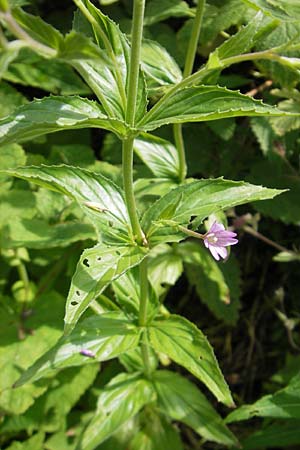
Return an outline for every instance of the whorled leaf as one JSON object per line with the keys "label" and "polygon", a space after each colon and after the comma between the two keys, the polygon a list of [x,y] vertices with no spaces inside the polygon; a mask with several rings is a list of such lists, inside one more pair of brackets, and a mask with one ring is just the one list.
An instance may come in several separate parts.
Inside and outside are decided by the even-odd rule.
{"label": "whorled leaf", "polygon": [[103,128],[114,132],[119,135],[126,134],[126,125],[118,119],[110,119],[104,112],[100,105],[93,101],[76,96],[70,97],[57,97],[53,96],[31,102],[27,105],[19,107],[11,116],[5,118],[0,121],[0,144],[4,144],[17,141],[25,141],[49,133],[65,130],[85,128]]}
{"label": "whorled leaf", "polygon": [[112,281],[116,279],[128,270],[138,264],[146,256],[146,250],[136,246],[107,246],[103,244],[99,244],[92,248],[85,250],[81,256],[72,279],[66,306],[65,323],[65,332],[68,333],[72,330],[80,317],[89,305]]}
{"label": "whorled leaf", "polygon": [[153,321],[148,329],[149,341],[155,350],[165,354],[175,362],[184,367],[205,384],[218,400],[231,407],[234,405],[229,389],[220,370],[212,348],[203,333],[193,324],[181,316],[172,315],[164,319],[157,319]]}
{"label": "whorled leaf", "polygon": [[[174,189],[154,203],[145,213],[142,220],[142,227],[152,245],[159,242],[169,242],[182,240],[185,235],[176,229],[176,224],[187,225],[192,216],[197,216],[198,223],[205,219],[209,215],[218,211],[227,209],[244,203],[272,198],[284,191],[274,189],[270,189],[243,182],[224,180],[223,178],[194,181]],[[174,223],[173,227],[167,224],[170,220]]]}
{"label": "whorled leaf", "polygon": [[15,384],[15,388],[26,383],[35,381],[45,376],[53,375],[56,370],[74,366],[79,366],[97,361],[106,361],[137,347],[140,337],[140,330],[120,312],[113,312],[91,317],[83,321],[70,335],[61,337],[55,346],[38,359],[33,365],[26,370]]}
{"label": "whorled leaf", "polygon": [[283,116],[289,114],[279,110],[275,107],[264,104],[260,101],[244,95],[237,91],[232,91],[222,87],[216,86],[191,86],[175,90],[171,93],[165,95],[145,116],[137,125],[142,131],[150,131],[163,125],[174,123],[196,122],[243,116]]}

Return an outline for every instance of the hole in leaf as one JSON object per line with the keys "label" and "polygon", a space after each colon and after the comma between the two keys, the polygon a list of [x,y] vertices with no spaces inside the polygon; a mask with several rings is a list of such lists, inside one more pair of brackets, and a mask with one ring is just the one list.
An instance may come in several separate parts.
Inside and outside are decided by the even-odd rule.
{"label": "hole in leaf", "polygon": [[83,265],[87,266],[85,267],[90,267],[90,266],[89,262],[87,258],[86,257],[83,261]]}
{"label": "hole in leaf", "polygon": [[79,296],[80,296],[80,291],[78,290],[76,290],[76,295]]}
{"label": "hole in leaf", "polygon": [[78,305],[78,302],[77,301],[73,301],[72,300],[71,305],[74,306]]}
{"label": "hole in leaf", "polygon": [[121,255],[121,252],[117,250],[116,249],[116,254],[119,255]]}
{"label": "hole in leaf", "polygon": [[167,288],[168,287],[168,283],[164,282],[161,282],[160,285],[162,288]]}
{"label": "hole in leaf", "polygon": [[97,260],[100,261],[102,259],[99,255],[99,257],[97,257]]}
{"label": "hole in leaf", "polygon": [[108,223],[109,227],[113,227],[113,225],[114,225],[112,221],[108,221]]}

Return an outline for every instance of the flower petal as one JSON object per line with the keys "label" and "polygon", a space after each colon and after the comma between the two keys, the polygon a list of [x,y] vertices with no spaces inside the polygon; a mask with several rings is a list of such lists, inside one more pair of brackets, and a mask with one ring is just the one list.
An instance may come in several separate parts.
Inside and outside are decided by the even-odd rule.
{"label": "flower petal", "polygon": [[220,260],[220,258],[218,252],[216,248],[212,246],[209,246],[209,249],[213,257],[218,261]]}

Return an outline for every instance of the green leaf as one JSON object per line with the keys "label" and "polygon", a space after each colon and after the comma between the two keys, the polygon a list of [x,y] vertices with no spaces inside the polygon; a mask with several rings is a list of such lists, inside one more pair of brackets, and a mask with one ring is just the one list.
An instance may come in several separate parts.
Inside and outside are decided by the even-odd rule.
{"label": "green leaf", "polygon": [[295,21],[300,19],[300,6],[298,0],[271,0],[273,1],[267,0],[243,0],[248,4],[256,9],[260,9],[267,14],[272,16],[275,18],[286,21]]}
{"label": "green leaf", "polygon": [[89,171],[84,169],[61,165],[57,166],[24,167],[5,171],[5,173],[21,178],[65,195],[69,196],[79,204],[87,216],[94,224],[98,233],[103,234],[104,238],[115,243],[127,244],[132,242],[129,228],[129,220],[127,211],[122,192],[115,184],[101,175]]}
{"label": "green leaf", "polygon": [[18,441],[14,441],[8,448],[7,446],[7,450],[39,450],[43,447],[44,437],[44,433],[39,432],[23,442]]}
{"label": "green leaf", "polygon": [[[139,314],[140,302],[140,276],[138,267],[135,267],[129,270],[116,280],[112,283],[112,287],[115,294],[118,302],[122,309],[128,310],[129,313],[133,313],[137,318]],[[156,294],[149,280],[148,291],[147,316],[149,320],[155,315],[159,306],[160,305]]]}
{"label": "green leaf", "polygon": [[185,267],[188,279],[192,286],[195,286],[197,293],[201,299],[214,314],[218,318],[228,324],[235,325],[238,319],[240,306],[239,299],[239,269],[236,261],[233,262],[232,258],[223,265],[218,264],[212,257],[202,243],[189,241],[181,243],[178,248],[178,252],[182,257],[186,265]]}
{"label": "green leaf", "polygon": [[84,251],[79,261],[74,275],[72,279],[71,285],[67,301],[65,319],[65,332],[68,333],[72,330],[80,317],[89,305],[109,284],[131,268],[138,264],[145,256],[146,250],[136,246],[125,246],[121,247],[113,246],[107,246],[103,244],[99,244],[92,248]]}
{"label": "green leaf", "polygon": [[[88,0],[76,0],[76,4],[90,21],[96,41],[105,52],[106,57],[97,63],[90,64],[86,62],[78,62],[75,67],[83,76],[102,102],[107,114],[111,117],[116,117],[120,119],[125,119],[126,103],[126,94],[128,87],[128,83],[130,59],[130,46],[126,37],[115,23],[105,15]],[[145,81],[141,70],[139,74],[138,94],[135,117],[136,122],[145,115],[147,103]],[[108,108],[104,105],[108,101]]]}
{"label": "green leaf", "polygon": [[151,96],[159,94],[167,88],[180,82],[182,78],[182,74],[180,69],[174,59],[170,55],[167,50],[156,42],[151,40],[143,40],[141,54],[141,66],[145,74],[148,94]]}
{"label": "green leaf", "polygon": [[4,144],[17,141],[24,141],[30,139],[49,133],[64,130],[94,127],[107,129],[122,134],[126,131],[125,124],[115,119],[109,119],[104,113],[102,109],[96,102],[81,98],[76,96],[72,97],[64,97],[50,97],[34,101],[17,109],[14,114],[0,121],[0,143]]}
{"label": "green leaf", "polygon": [[179,179],[179,158],[177,149],[173,144],[166,140],[150,134],[142,133],[134,140],[134,150],[141,160],[143,161],[156,177],[162,178]]}
{"label": "green leaf", "polygon": [[88,37],[81,33],[79,33],[73,30],[65,36],[64,41],[60,48],[60,51],[57,57],[63,60],[70,61],[79,60],[100,59],[103,57],[103,53],[95,43]]}
{"label": "green leaf", "polygon": [[12,14],[14,18],[25,32],[33,39],[43,45],[51,48],[55,50],[59,49],[63,42],[63,35],[59,31],[49,24],[43,21],[40,17],[26,13],[25,11],[20,8],[13,8]]}
{"label": "green leaf", "polygon": [[158,414],[153,410],[148,407],[143,418],[144,426],[133,438],[130,443],[130,450],[165,450],[170,447],[173,450],[183,450],[183,443],[182,443],[178,432],[174,426],[172,426],[164,416]]}
{"label": "green leaf", "polygon": [[0,117],[1,119],[6,116],[10,114],[18,107],[27,103],[26,98],[18,91],[8,84],[2,81],[0,85],[0,101],[2,106],[1,108]]}
{"label": "green leaf", "polygon": [[149,328],[149,334],[150,342],[154,349],[159,352],[164,353],[177,363],[183,366],[204,383],[216,397],[220,401],[229,406],[234,405],[229,389],[224,379],[220,370],[212,348],[203,334],[196,326],[184,318],[176,315],[172,315],[165,319],[158,319],[152,322]]}
{"label": "green leaf", "polygon": [[289,383],[286,387],[278,391],[274,394],[265,396],[260,399],[251,405],[246,405],[242,406],[231,413],[230,413],[226,419],[226,423],[229,423],[238,421],[247,420],[253,417],[266,417],[292,419],[300,419],[300,376],[298,373]]}
{"label": "green leaf", "polygon": [[71,243],[83,240],[96,238],[94,228],[90,225],[76,221],[61,223],[50,225],[46,221],[38,219],[23,219],[17,220],[9,221],[0,239],[2,248],[11,248],[22,247],[38,249],[69,246]]}
{"label": "green leaf", "polygon": [[32,192],[28,191],[15,189],[11,189],[1,194],[0,211],[0,227],[7,225],[11,220],[32,219],[36,213],[36,200]]}
{"label": "green leaf", "polygon": [[195,385],[179,374],[168,371],[157,371],[154,375],[153,383],[157,394],[157,402],[159,410],[174,420],[182,422],[190,427],[196,432],[207,440],[216,442],[230,446],[238,444],[236,438],[224,424],[222,419],[217,413],[202,393]]}
{"label": "green leaf", "polygon": [[166,124],[175,123],[196,122],[220,119],[229,117],[248,116],[280,116],[288,114],[280,111],[275,107],[263,104],[262,102],[240,93],[236,91],[232,91],[218,86],[191,86],[193,87],[179,88],[162,98],[144,117],[137,126],[144,131],[149,131]]}
{"label": "green leaf", "polygon": [[280,450],[289,446],[297,446],[300,442],[300,422],[295,420],[290,420],[284,423],[275,423],[268,426],[246,438],[242,443],[245,450],[253,450],[269,448],[277,448]]}
{"label": "green leaf", "polygon": [[214,212],[227,209],[244,203],[271,198],[283,192],[275,189],[269,189],[247,183],[226,180],[220,178],[216,179],[211,179],[194,181],[174,189],[154,203],[143,216],[142,223],[143,229],[151,243],[179,241],[183,239],[185,235],[183,233],[176,231],[176,227],[162,226],[165,221],[171,220],[176,224],[188,225],[191,217],[196,215],[198,223]]}
{"label": "green leaf", "polygon": [[162,2],[159,0],[152,0],[147,3],[145,11],[145,25],[151,25],[157,22],[165,20],[171,17],[193,17],[194,14],[185,1],[179,0],[165,0]]}
{"label": "green leaf", "polygon": [[146,404],[152,402],[154,398],[154,392],[150,382],[142,378],[138,375],[121,373],[117,377],[113,378],[101,393],[98,399],[97,411],[95,413],[93,418],[86,429],[76,449],[77,450],[92,450],[114,433],[118,428],[131,418],[135,416]]}
{"label": "green leaf", "polygon": [[47,352],[30,367],[26,370],[15,384],[16,387],[21,386],[26,383],[35,381],[45,376],[52,375],[56,370],[74,366],[79,366],[97,361],[105,361],[113,358],[138,346],[140,335],[140,330],[121,313],[117,312],[111,312],[89,318],[80,323],[72,333],[67,336],[61,337],[55,346]]}
{"label": "green leaf", "polygon": [[[2,170],[18,166],[24,165],[26,162],[26,157],[25,153],[23,149],[20,145],[16,144],[10,144],[12,145],[2,146],[0,153],[0,166]],[[13,181],[11,177],[8,177],[4,175],[0,175],[0,181],[1,191],[9,189],[11,186]]]}
{"label": "green leaf", "polygon": [[[90,94],[90,90],[81,78],[76,74],[74,70],[65,63],[61,61],[50,59],[46,59],[39,55],[28,49],[23,49],[17,59],[11,63],[8,69],[4,74],[3,78],[8,81],[26,86],[32,86],[53,93],[51,94],[70,95],[79,95]],[[12,112],[13,111],[8,111],[4,116]]]}

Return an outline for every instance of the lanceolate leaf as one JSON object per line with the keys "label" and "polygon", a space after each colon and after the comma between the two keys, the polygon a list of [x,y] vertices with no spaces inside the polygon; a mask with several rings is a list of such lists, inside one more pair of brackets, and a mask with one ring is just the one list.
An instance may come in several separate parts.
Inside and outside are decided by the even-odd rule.
{"label": "lanceolate leaf", "polygon": [[67,301],[65,319],[65,332],[68,333],[72,330],[80,317],[94,298],[102,292],[111,282],[136,265],[144,258],[146,251],[139,247],[135,246],[125,246],[121,247],[111,246],[107,246],[103,244],[99,244],[92,248],[85,250],[81,256],[71,283]]}
{"label": "lanceolate leaf", "polygon": [[195,385],[179,374],[168,371],[157,371],[154,375],[153,381],[157,395],[157,402],[159,410],[173,419],[173,420],[180,421],[191,427],[195,431],[206,439],[226,445],[236,445],[237,442],[234,436],[224,424],[222,419],[217,413],[205,397]]}
{"label": "lanceolate leaf", "polygon": [[108,360],[137,347],[140,337],[140,330],[133,323],[129,322],[121,312],[113,312],[91,317],[82,322],[70,335],[62,337],[53,348],[46,353],[33,364],[30,368],[25,371],[15,385],[17,387],[22,385],[27,382],[32,382],[46,376],[52,375],[55,370],[73,366],[80,366],[84,364]]}
{"label": "lanceolate leaf", "polygon": [[164,241],[178,241],[183,239],[184,235],[176,231],[176,227],[166,226],[162,227],[163,221],[171,220],[175,223],[180,224],[188,224],[192,216],[198,216],[197,221],[198,223],[214,212],[227,209],[234,206],[249,202],[271,198],[284,191],[273,189],[269,189],[247,183],[226,180],[219,178],[217,179],[205,179],[192,182],[174,189],[164,196],[151,206],[145,214],[142,223],[143,229],[152,243]]}
{"label": "lanceolate leaf", "polygon": [[57,166],[23,167],[16,169],[7,170],[5,173],[21,178],[62,194],[67,195],[77,202],[82,207],[84,211],[95,226],[99,234],[103,234],[103,238],[114,243],[128,243],[132,242],[130,236],[128,215],[122,192],[114,183],[101,175],[89,171],[84,169],[61,165]]}
{"label": "lanceolate leaf", "polygon": [[176,90],[171,94],[165,96],[152,108],[140,122],[137,126],[142,130],[149,131],[166,124],[173,123],[196,122],[212,120],[231,117],[244,116],[278,116],[287,114],[271,106],[266,105],[259,101],[235,91],[231,91],[225,88],[214,86],[193,86]]}
{"label": "lanceolate leaf", "polygon": [[150,382],[136,375],[125,374],[123,373],[112,379],[99,396],[97,410],[92,420],[84,432],[80,442],[75,450],[93,450],[102,442],[112,434],[123,424],[138,413],[144,405],[154,400],[154,391]]}
{"label": "lanceolate leaf", "polygon": [[234,405],[229,389],[220,370],[212,349],[206,338],[200,330],[192,323],[180,316],[172,315],[167,318],[153,321],[149,329],[149,334],[150,342],[156,351],[164,353],[177,363],[183,366],[206,385],[216,397],[220,401],[229,406]]}
{"label": "lanceolate leaf", "polygon": [[64,97],[47,97],[43,99],[34,101],[17,109],[12,115],[0,121],[0,143],[4,144],[17,141],[24,141],[30,139],[49,133],[71,129],[89,128],[89,127],[106,129],[121,135],[126,132],[126,127],[124,123],[116,119],[109,119],[103,111],[99,104],[93,101],[76,96],[72,97]]}

